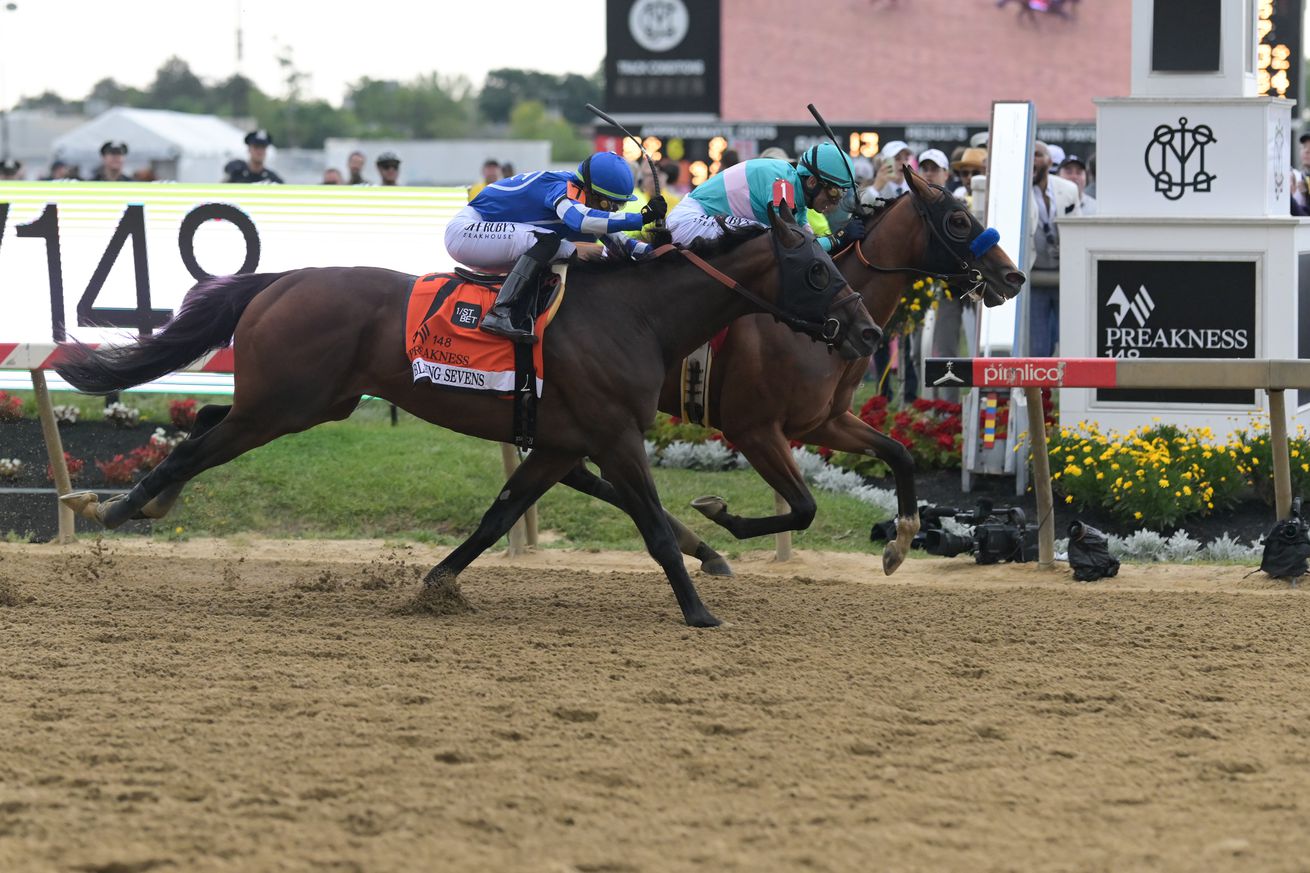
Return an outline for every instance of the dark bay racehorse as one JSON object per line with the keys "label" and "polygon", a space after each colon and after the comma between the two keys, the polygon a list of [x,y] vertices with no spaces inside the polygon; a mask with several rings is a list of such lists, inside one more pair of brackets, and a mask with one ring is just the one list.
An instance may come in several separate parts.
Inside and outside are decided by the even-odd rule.
{"label": "dark bay racehorse", "polygon": [[[883,551],[884,572],[889,575],[903,562],[919,525],[912,457],[903,445],[867,424],[851,411],[852,397],[867,370],[868,359],[844,360],[764,316],[746,316],[733,324],[711,370],[707,404],[710,422],[745,455],[753,468],[787,501],[790,512],[766,518],[744,518],[731,514],[722,499],[709,497],[693,502],[697,509],[740,539],[808,527],[816,511],[814,499],[790,452],[789,440],[881,458],[894,476],[898,501],[897,536]],[[844,278],[859,292],[877,324],[886,325],[909,286],[924,274],[949,279],[956,294],[972,290],[990,307],[1017,295],[1026,277],[997,245],[977,257],[971,249],[986,231],[961,202],[939,186],[932,186],[907,168],[905,176],[912,190],[872,215],[867,238],[835,255]],[[702,560],[702,570],[717,575],[731,573],[726,561],[675,518],[671,523],[684,553]],[[658,408],[671,415],[681,415],[681,361],[668,369]],[[614,493],[584,466],[565,476],[564,484],[613,503]]]}
{"label": "dark bay racehorse", "polygon": [[[718,625],[695,591],[656,493],[644,449],[643,434],[653,421],[664,372],[731,321],[751,312],[772,309],[795,326],[834,344],[844,359],[870,355],[880,333],[858,296],[842,279],[828,256],[785,215],[773,217],[771,230],[736,235],[707,251],[708,271],[676,252],[642,265],[577,264],[569,271],[565,301],[545,337],[546,382],[539,409],[536,447],[506,484],[472,536],[429,573],[424,583],[432,588],[455,575],[506,532],[518,515],[586,457],[595,460],[624,510],[634,519],[652,556],[664,568],[688,625]],[[349,416],[364,393],[387,399],[426,421],[501,443],[513,439],[511,400],[502,397],[445,391],[413,382],[404,333],[407,296],[417,277],[375,268],[326,268],[208,279],[190,291],[176,317],[157,334],[118,349],[77,349],[55,370],[78,390],[102,394],[140,384],[182,367],[235,336],[234,397],[231,406],[205,406],[190,437],[128,493],[102,503],[87,491],[63,498],[78,512],[113,529],[132,517],[163,517],[191,477],[278,437]]]}

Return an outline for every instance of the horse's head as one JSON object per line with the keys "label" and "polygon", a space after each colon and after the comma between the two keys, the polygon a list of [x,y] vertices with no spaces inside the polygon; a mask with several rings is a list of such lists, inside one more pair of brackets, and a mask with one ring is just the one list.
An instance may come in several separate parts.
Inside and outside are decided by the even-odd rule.
{"label": "horse's head", "polygon": [[925,271],[946,277],[953,288],[966,295],[980,297],[987,306],[996,306],[1017,295],[1026,280],[1025,276],[997,243],[998,236],[995,230],[983,227],[962,202],[941,186],[932,185],[907,166],[904,170],[905,179],[910,188],[910,198],[926,229],[925,245],[918,266]]}
{"label": "horse's head", "polygon": [[791,327],[837,349],[844,359],[851,360],[872,355],[881,337],[882,331],[867,310],[860,295],[851,288],[829,256],[813,236],[799,228],[790,209],[784,204],[769,209],[771,234],[778,263],[780,284],[776,305],[781,312],[781,319]]}

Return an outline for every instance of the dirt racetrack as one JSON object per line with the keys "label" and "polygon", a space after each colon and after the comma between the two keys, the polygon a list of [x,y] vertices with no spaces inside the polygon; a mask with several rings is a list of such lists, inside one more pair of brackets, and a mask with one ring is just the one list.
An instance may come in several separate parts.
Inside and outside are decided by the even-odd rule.
{"label": "dirt racetrack", "polygon": [[477,613],[434,618],[398,612],[414,591],[410,568],[428,565],[441,550],[363,543],[237,541],[169,543],[115,540],[72,547],[1,545],[0,617],[0,871],[341,871],[1016,870],[1310,870],[1310,603],[1302,593],[1231,567],[1125,567],[1119,579],[1087,586],[1028,566],[979,568],[965,560],[913,560],[887,581],[871,556],[805,554],[785,567],[747,554],[734,580],[697,579],[704,598],[729,625],[711,632],[683,628],[667,585],[645,556],[546,552],[513,561],[489,555],[462,580]]}

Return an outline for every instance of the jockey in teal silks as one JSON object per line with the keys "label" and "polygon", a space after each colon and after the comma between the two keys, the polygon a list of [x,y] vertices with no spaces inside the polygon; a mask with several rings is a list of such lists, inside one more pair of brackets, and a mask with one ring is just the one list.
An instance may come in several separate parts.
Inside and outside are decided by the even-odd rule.
{"label": "jockey in teal silks", "polygon": [[[767,208],[773,200],[774,183],[780,180],[789,183],[794,190],[794,213],[798,224],[808,225],[807,209],[812,208],[821,213],[832,211],[854,187],[852,160],[831,143],[822,143],[806,150],[794,165],[786,161],[771,159],[753,159],[735,165],[713,176],[680,201],[666,219],[675,244],[687,245],[697,238],[717,238],[727,228],[768,224]],[[839,232],[821,237],[818,242],[825,251],[835,252],[864,237],[865,229],[859,218],[851,218]]]}
{"label": "jockey in teal silks", "polygon": [[666,207],[662,197],[652,198],[639,213],[622,211],[624,203],[635,199],[633,174],[621,156],[601,151],[583,160],[576,172],[527,172],[488,185],[448,223],[445,234],[446,251],[456,260],[474,268],[491,271],[510,271],[493,306],[482,319],[480,329],[524,344],[537,341],[529,326],[514,323],[522,308],[519,304],[524,289],[531,291],[544,267],[552,261],[569,259],[577,250],[576,242],[595,242],[605,236],[636,258],[647,256],[651,247],[624,234],[664,216]]}

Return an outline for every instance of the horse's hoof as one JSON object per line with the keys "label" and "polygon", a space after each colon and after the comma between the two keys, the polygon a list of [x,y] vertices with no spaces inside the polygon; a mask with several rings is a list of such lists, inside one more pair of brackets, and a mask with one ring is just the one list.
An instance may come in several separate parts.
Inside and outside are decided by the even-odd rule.
{"label": "horse's hoof", "polygon": [[901,565],[906,557],[897,544],[893,542],[886,545],[882,554],[884,574],[888,576],[892,575]]}
{"label": "horse's hoof", "polygon": [[712,520],[721,515],[727,511],[727,503],[723,498],[716,496],[703,496],[691,500],[691,506],[706,517]]}
{"label": "horse's hoof", "polygon": [[706,609],[703,607],[690,613],[685,614],[684,617],[687,625],[699,628],[709,628],[721,626],[722,622]]}
{"label": "horse's hoof", "polygon": [[733,577],[734,573],[730,565],[720,554],[713,557],[702,562],[701,567],[702,572],[712,576],[727,577]]}
{"label": "horse's hoof", "polygon": [[100,514],[99,497],[94,491],[77,491],[60,496],[59,501],[72,510],[75,514],[92,521],[104,524]]}

